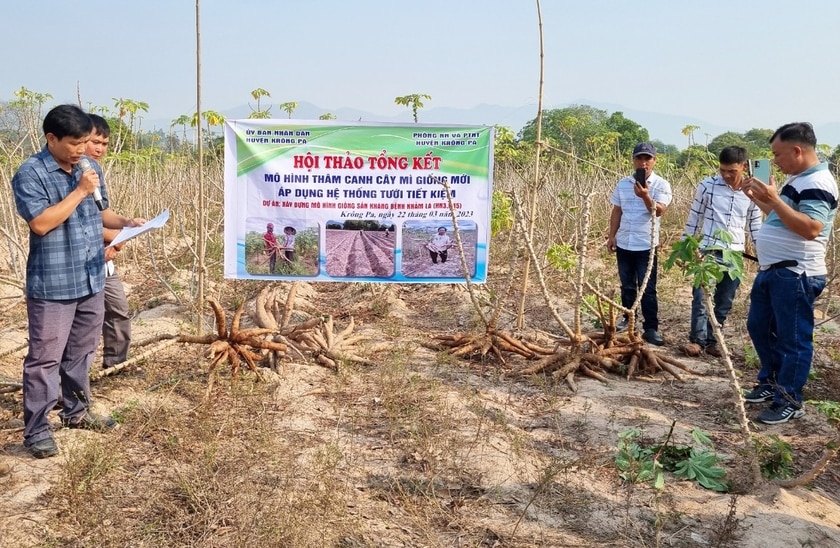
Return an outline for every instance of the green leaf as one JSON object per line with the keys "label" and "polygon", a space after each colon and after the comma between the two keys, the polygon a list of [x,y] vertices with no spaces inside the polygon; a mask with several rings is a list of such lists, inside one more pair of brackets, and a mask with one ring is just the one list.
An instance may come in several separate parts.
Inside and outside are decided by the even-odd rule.
{"label": "green leaf", "polygon": [[679,463],[673,473],[678,477],[696,481],[705,488],[720,492],[725,492],[729,490],[729,486],[724,482],[719,480],[725,476],[725,470],[717,466],[718,459],[717,455],[708,451],[693,453],[689,459]]}
{"label": "green leaf", "polygon": [[711,446],[712,442],[707,433],[700,429],[695,427],[692,431],[691,434],[695,442],[702,445]]}
{"label": "green leaf", "polygon": [[658,470],[655,477],[654,484],[654,488],[658,490],[661,490],[664,486],[664,475],[662,471],[663,470]]}

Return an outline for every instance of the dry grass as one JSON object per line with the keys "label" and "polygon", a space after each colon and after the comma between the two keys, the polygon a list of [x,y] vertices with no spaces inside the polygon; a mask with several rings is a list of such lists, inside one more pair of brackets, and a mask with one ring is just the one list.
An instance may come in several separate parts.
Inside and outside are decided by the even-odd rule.
{"label": "dry grass", "polygon": [[[619,431],[640,426],[651,439],[660,439],[674,417],[684,441],[693,425],[708,430],[737,486],[743,470],[733,416],[727,414],[728,390],[714,360],[694,363],[708,374],[684,384],[581,381],[577,395],[547,377],[505,380],[498,362],[465,362],[428,349],[430,334],[475,329],[481,324],[461,286],[322,284],[302,290],[307,310],[356,319],[358,329],[372,335],[364,351],[374,365],[344,364],[335,372],[309,364],[287,362],[263,384],[247,373],[234,389],[224,371],[206,402],[206,363],[197,347],[173,346],[137,367],[96,383],[93,397],[122,421],[121,429],[106,435],[64,430],[57,432],[64,458],[35,464],[20,449],[20,431],[0,430],[0,459],[13,462],[13,472],[0,480],[0,489],[12,496],[0,505],[0,536],[22,546],[370,547],[377,546],[692,546],[691,533],[719,546],[747,546],[774,522],[762,518],[772,510],[756,496],[742,493],[736,501],[670,478],[664,492],[622,482],[612,461]],[[150,217],[164,207],[173,208],[173,224],[128,248],[120,262],[137,313],[175,301],[193,306],[195,261],[190,243],[195,239],[193,195],[187,191],[194,178],[194,165],[114,166],[110,173],[119,210]],[[539,197],[539,257],[551,243],[576,243],[574,208],[583,190],[609,194],[615,175],[558,169],[546,171]],[[781,508],[797,513],[773,539],[831,541],[838,520],[840,478],[826,473],[809,493],[793,492]],[[218,164],[207,167],[216,227],[208,234],[213,284],[208,292],[229,311],[255,296],[264,284],[221,280],[221,178]],[[661,315],[668,344],[675,348],[687,334],[687,283],[673,272],[660,276]],[[793,443],[800,469],[815,461],[831,430],[812,412],[798,423],[775,430]],[[617,285],[612,258],[602,250],[608,207],[600,203],[589,239],[588,280],[609,290]],[[812,394],[826,397],[837,391],[840,374],[829,355],[838,345],[835,334],[819,334],[821,378],[808,383]],[[495,238],[489,284],[479,289],[485,302],[505,289],[509,257],[522,251]],[[694,185],[680,183],[664,224],[663,248],[680,234]],[[556,327],[539,295],[527,296],[525,330],[556,334]],[[546,266],[547,283],[563,316],[571,314],[569,275]],[[727,336],[747,344],[743,322],[747,309],[743,289],[727,328]],[[26,330],[19,301],[4,314],[3,333]],[[0,422],[20,416],[20,394],[0,398]],[[512,298],[504,303],[498,327],[512,330],[517,306]],[[20,354],[3,358],[0,375],[19,376]],[[137,330],[154,330],[156,320],[136,318]],[[497,181],[497,189],[519,183],[511,176]],[[742,356],[735,356],[746,377],[753,375]],[[26,496],[30,489],[40,489],[44,496]]]}

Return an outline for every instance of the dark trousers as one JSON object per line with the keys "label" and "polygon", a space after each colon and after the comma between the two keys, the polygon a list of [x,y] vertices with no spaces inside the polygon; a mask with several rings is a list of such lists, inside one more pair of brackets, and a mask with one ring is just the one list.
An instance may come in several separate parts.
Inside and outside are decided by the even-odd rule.
{"label": "dark trousers", "polygon": [[23,380],[24,432],[24,445],[28,447],[38,441],[52,437],[48,415],[57,403],[60,388],[63,398],[63,408],[60,414],[63,419],[75,421],[84,416],[90,403],[90,387],[89,372],[99,341],[104,315],[104,291],[79,299],[55,301],[26,298],[29,328],[29,351],[24,361]]}
{"label": "dark trousers", "polygon": [[104,296],[105,315],[102,332],[103,346],[103,366],[110,367],[127,360],[130,343],[131,333],[131,322],[130,311],[123,284],[117,273],[106,277]]}
{"label": "dark trousers", "polygon": [[446,263],[448,256],[448,251],[439,251],[441,252],[430,251],[430,257],[435,265],[438,261],[438,255],[442,263]]}
{"label": "dark trousers", "polygon": [[[637,251],[631,251],[617,248],[616,253],[618,272],[621,285],[621,303],[626,308],[630,308],[634,303],[645,274],[651,250]],[[656,292],[657,272],[658,265],[656,250],[654,250],[653,265],[651,275],[642,295],[641,306],[644,330],[653,329],[658,330],[658,304]]]}

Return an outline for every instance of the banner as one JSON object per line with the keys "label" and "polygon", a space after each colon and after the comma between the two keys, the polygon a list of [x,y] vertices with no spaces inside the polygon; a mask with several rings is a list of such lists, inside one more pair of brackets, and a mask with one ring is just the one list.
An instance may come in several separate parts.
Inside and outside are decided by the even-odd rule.
{"label": "banner", "polygon": [[492,199],[493,127],[418,124],[408,125],[319,121],[248,119],[225,122],[225,278],[251,279],[423,283],[451,283],[466,279],[456,242],[456,228],[464,249],[469,279],[477,283],[486,282]]}

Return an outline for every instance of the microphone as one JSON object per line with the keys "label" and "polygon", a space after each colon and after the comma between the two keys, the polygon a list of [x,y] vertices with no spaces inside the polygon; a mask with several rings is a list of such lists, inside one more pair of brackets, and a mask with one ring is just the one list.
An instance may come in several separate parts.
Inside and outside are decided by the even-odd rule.
{"label": "microphone", "polygon": [[[99,210],[102,211],[104,210],[101,193],[99,187],[96,187],[93,194],[94,200]],[[93,169],[93,168],[90,162],[86,157],[82,157],[78,164],[83,173]]]}

